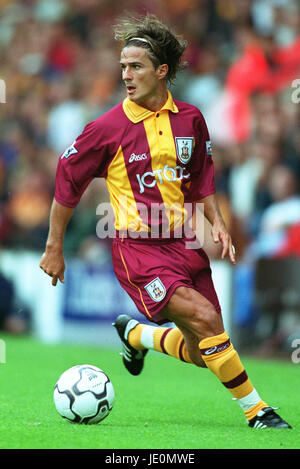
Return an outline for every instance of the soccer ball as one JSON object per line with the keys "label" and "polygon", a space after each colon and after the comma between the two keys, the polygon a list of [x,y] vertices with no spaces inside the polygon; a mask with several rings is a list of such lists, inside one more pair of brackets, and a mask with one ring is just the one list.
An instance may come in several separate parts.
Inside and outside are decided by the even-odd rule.
{"label": "soccer ball", "polygon": [[59,378],[54,389],[54,400],[55,406],[59,414],[64,418],[72,422],[88,424],[94,424],[99,422],[109,415],[113,405],[115,395],[113,386],[110,380],[103,370],[95,366],[86,364],[74,366],[63,373]]}

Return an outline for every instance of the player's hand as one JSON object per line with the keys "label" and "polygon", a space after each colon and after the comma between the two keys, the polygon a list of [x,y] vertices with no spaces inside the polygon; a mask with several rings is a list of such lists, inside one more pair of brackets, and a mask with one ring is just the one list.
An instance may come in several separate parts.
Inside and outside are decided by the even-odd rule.
{"label": "player's hand", "polygon": [[64,258],[61,252],[53,251],[47,251],[47,248],[41,258],[40,264],[40,268],[48,275],[52,278],[52,285],[56,287],[58,280],[62,283],[65,283],[64,274],[65,269],[65,265]]}
{"label": "player's hand", "polygon": [[230,261],[233,265],[236,264],[235,253],[235,249],[232,243],[232,239],[225,226],[222,221],[217,221],[212,227],[212,236],[215,243],[217,243],[221,242],[223,247],[222,251],[221,258],[224,259],[228,256]]}

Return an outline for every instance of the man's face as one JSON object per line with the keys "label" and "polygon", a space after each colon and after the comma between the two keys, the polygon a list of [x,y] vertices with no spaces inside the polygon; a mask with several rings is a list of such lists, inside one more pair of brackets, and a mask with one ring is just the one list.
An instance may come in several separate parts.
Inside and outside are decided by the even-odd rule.
{"label": "man's face", "polygon": [[134,46],[124,47],[121,53],[121,58],[120,63],[122,71],[122,78],[126,86],[128,98],[133,101],[146,108],[148,103],[159,93],[159,86],[162,80],[161,67],[160,65],[156,70],[147,53],[146,49]]}

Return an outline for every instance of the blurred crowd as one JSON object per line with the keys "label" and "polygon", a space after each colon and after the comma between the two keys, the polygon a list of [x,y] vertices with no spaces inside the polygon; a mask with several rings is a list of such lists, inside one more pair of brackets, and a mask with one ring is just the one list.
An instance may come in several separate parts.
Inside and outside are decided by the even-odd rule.
{"label": "blurred crowd", "polygon": [[[292,0],[154,0],[150,3],[137,0],[1,0],[0,49],[1,78],[6,84],[5,103],[0,104],[0,246],[43,250],[47,233],[49,210],[53,195],[55,171],[58,157],[81,132],[85,124],[102,114],[126,97],[118,65],[120,49],[113,37],[112,26],[123,11],[154,13],[187,39],[188,47],[185,56],[189,66],[178,77],[171,90],[175,98],[196,104],[205,116],[211,135],[216,172],[217,193],[224,216],[233,236],[239,258],[266,256],[293,251],[300,253],[299,238],[300,204],[299,184],[300,180],[300,13],[299,2]],[[103,180],[91,184],[76,210],[66,237],[66,251],[72,254],[85,255],[93,245],[97,220],[95,206],[108,198]]]}

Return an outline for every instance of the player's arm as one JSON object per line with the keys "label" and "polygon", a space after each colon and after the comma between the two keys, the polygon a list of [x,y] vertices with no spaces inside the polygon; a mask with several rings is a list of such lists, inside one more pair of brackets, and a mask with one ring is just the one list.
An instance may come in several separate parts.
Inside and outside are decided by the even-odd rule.
{"label": "player's arm", "polygon": [[211,231],[214,242],[217,243],[221,242],[223,247],[221,258],[224,259],[228,255],[231,263],[234,264],[236,263],[235,258],[235,254],[233,245],[231,237],[227,229],[219,208],[216,198],[215,194],[211,194],[198,201],[198,202],[203,204],[204,208],[204,215],[212,225]]}
{"label": "player's arm", "polygon": [[65,231],[68,223],[73,213],[74,209],[60,204],[54,198],[50,213],[49,231],[45,251],[41,257],[40,268],[47,274],[52,277],[52,285],[56,286],[58,279],[64,284],[64,277],[65,265],[63,253],[63,243]]}

